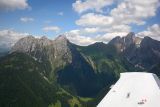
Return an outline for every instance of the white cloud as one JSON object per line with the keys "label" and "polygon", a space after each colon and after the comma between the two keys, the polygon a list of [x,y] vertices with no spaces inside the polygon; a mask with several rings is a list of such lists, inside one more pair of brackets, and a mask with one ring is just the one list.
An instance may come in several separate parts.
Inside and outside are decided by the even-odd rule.
{"label": "white cloud", "polygon": [[79,20],[76,21],[76,24],[82,26],[89,26],[93,27],[100,26],[104,26],[111,25],[113,22],[114,21],[112,17],[107,16],[99,14],[91,13],[87,13],[89,14],[82,15]]}
{"label": "white cloud", "polygon": [[48,31],[59,32],[60,30],[60,28],[56,26],[47,26],[43,28],[43,31],[48,32]]}
{"label": "white cloud", "polygon": [[142,37],[148,36],[152,38],[160,41],[160,25],[156,24],[153,25],[148,27],[147,30],[143,31],[138,33],[137,36]]}
{"label": "white cloud", "polygon": [[[99,13],[88,13],[84,14],[75,22],[77,25],[82,27],[79,32],[80,32],[79,35],[88,36],[88,33],[103,33],[111,36],[108,36],[102,37],[106,40],[109,40],[108,37],[112,37],[111,35],[113,34],[113,35],[118,33],[119,34],[126,34],[131,31],[132,27],[131,24],[134,24],[138,26],[146,23],[146,19],[147,19],[156,15],[156,12],[160,5],[160,1],[158,0],[142,0],[144,1],[138,0],[122,0],[118,2],[117,7],[113,8],[108,15],[106,15]],[[83,7],[84,4],[85,6],[85,3],[88,3],[87,0],[84,2],[78,0],[77,3],[78,4]],[[106,37],[108,38],[106,39],[105,39]],[[81,12],[80,10],[79,12]]]}
{"label": "white cloud", "polygon": [[[102,42],[107,43],[115,37],[118,36],[122,37],[127,35],[129,32],[122,31],[116,32],[105,33],[101,34],[97,34],[93,36],[88,35],[91,33],[91,34],[97,32],[101,32],[102,28],[101,30],[97,28],[84,28],[86,29],[81,29],[73,30],[67,33],[67,36],[70,41],[78,45],[84,46],[92,44],[96,42]],[[138,33],[135,35],[141,38],[146,37],[144,36],[148,36],[156,40],[159,40],[160,42],[160,25],[158,24],[152,24],[154,25],[150,26],[144,31]],[[121,26],[122,28],[124,27],[122,26]]]}
{"label": "white cloud", "polygon": [[86,1],[81,0],[77,0],[76,2],[72,4],[73,9],[77,12],[80,13],[85,12],[89,10],[93,10],[97,12],[103,12],[103,8],[106,6],[111,5],[113,2],[114,1],[116,0],[84,0]]}
{"label": "white cloud", "polygon": [[27,2],[27,0],[0,0],[0,10],[3,11],[3,10],[6,11],[12,11],[18,9],[22,9],[20,10],[24,9],[29,8],[29,6]]}
{"label": "white cloud", "polygon": [[89,14],[82,15],[80,19],[76,21],[76,24],[83,27],[86,27],[86,28],[83,29],[85,29],[87,30],[85,31],[88,31],[88,29],[86,29],[87,27],[88,28],[89,26],[90,30],[92,30],[93,32],[93,29],[95,33],[100,32],[112,33],[117,32],[130,32],[131,28],[130,26],[126,24],[116,23],[115,19],[113,17],[109,16],[101,15],[103,14],[87,13]]}
{"label": "white cloud", "polygon": [[110,33],[121,32],[119,33],[124,32],[130,32],[131,31],[131,27],[129,25],[121,24],[114,24],[105,28],[104,29],[104,30],[102,28],[102,30],[107,32],[108,33]]}
{"label": "white cloud", "polygon": [[1,48],[0,52],[2,52],[8,50],[20,39],[24,37],[30,35],[27,33],[21,33],[8,29],[6,30],[0,30],[0,50]]}
{"label": "white cloud", "polygon": [[97,27],[94,27],[90,28],[84,28],[84,31],[88,33],[96,33],[100,31],[101,30]]}
{"label": "white cloud", "polygon": [[67,38],[73,43],[78,44],[76,45],[86,46],[92,44],[96,42],[102,42],[107,43],[112,39],[117,36],[121,36],[122,37],[127,35],[129,33],[125,32],[122,32],[108,33],[101,34],[93,36],[89,36],[87,35],[83,36],[83,35],[88,33],[84,32],[84,29],[79,30],[77,29],[78,30],[73,30],[69,32],[66,33]]}
{"label": "white cloud", "polygon": [[145,19],[150,18],[148,17],[152,17],[156,15],[156,11],[159,6],[160,6],[159,3],[160,3],[159,0],[124,0],[124,1],[120,3],[117,7],[117,8],[112,9],[110,13],[110,14],[114,19],[116,23],[127,24],[136,23],[134,24],[140,25],[145,24]]}
{"label": "white cloud", "polygon": [[94,38],[96,40],[107,43],[111,40],[117,36],[118,36],[122,37],[127,35],[129,33],[127,32],[116,32],[112,33],[106,33],[103,35],[99,35]]}
{"label": "white cloud", "polygon": [[90,44],[92,44],[96,42],[93,38],[85,36],[79,35],[79,32],[78,34],[79,30],[73,30],[65,34],[67,38],[68,38],[70,42],[77,44],[77,45],[86,46]]}
{"label": "white cloud", "polygon": [[34,21],[34,19],[30,17],[22,17],[21,16],[20,21],[25,23]]}
{"label": "white cloud", "polygon": [[71,30],[70,33],[75,34],[82,35],[86,35],[98,33],[100,31],[99,28],[95,28],[97,27],[93,28],[94,27],[91,28],[88,27],[88,28],[81,29]]}
{"label": "white cloud", "polygon": [[65,14],[63,12],[59,12],[58,14],[59,16],[63,16]]}
{"label": "white cloud", "polygon": [[98,26],[108,26],[112,27],[114,25],[124,25],[135,24],[140,25],[145,24],[145,19],[152,17],[156,15],[156,11],[160,5],[160,4],[159,0],[142,0],[144,1],[136,0],[123,0],[125,1],[119,3],[117,7],[111,10],[110,15],[105,15],[93,13],[88,13],[81,16],[79,20],[76,21],[76,24],[80,26],[91,26],[89,27]]}

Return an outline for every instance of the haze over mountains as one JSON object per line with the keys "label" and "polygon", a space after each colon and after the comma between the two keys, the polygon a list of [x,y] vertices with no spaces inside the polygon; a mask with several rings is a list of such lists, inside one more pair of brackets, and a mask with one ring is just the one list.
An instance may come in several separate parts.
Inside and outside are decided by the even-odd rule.
{"label": "haze over mountains", "polygon": [[[125,72],[131,72],[140,71],[151,72],[155,73],[160,76],[159,68],[160,62],[160,41],[155,40],[149,37],[140,38],[135,36],[136,35],[132,32],[124,37],[116,37],[107,44],[100,42],[98,42],[88,46],[79,46],[72,43],[65,36],[61,35],[54,40],[51,40],[45,37],[40,38],[36,38],[31,36],[25,37],[16,42],[8,54],[0,59],[0,88],[3,93],[0,97],[0,106],[7,106],[11,105],[14,107],[21,106],[22,104],[26,107],[48,107],[60,106],[65,107],[69,106],[74,107],[82,107],[86,106],[90,107],[94,107],[99,101],[108,91],[111,85],[115,83],[118,79],[120,73]],[[32,102],[29,101],[32,99]]]}

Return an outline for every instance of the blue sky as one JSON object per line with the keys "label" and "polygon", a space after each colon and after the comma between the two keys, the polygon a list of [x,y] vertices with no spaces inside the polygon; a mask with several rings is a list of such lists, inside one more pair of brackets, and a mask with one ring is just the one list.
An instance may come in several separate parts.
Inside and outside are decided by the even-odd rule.
{"label": "blue sky", "polygon": [[146,0],[142,1],[136,0],[13,0],[6,0],[6,2],[0,0],[0,30],[11,30],[15,32],[24,33],[28,33],[32,35],[41,36],[45,35],[50,38],[55,38],[57,35],[66,33],[71,36],[67,37],[72,40],[70,41],[76,42],[80,42],[76,44],[85,45],[98,41],[108,42],[112,38],[116,36],[123,36],[132,31],[138,34],[142,34],[139,36],[147,36],[151,35],[153,26],[155,30],[159,29],[160,20],[159,22],[160,16],[160,0]]}
{"label": "blue sky", "polygon": [[[66,0],[28,0],[28,3],[31,8],[31,9],[20,10],[10,11],[5,11],[1,12],[0,16],[0,20],[1,26],[0,24],[0,29],[10,29],[10,28],[20,32],[27,32],[36,35],[48,35],[50,36],[58,34],[54,32],[44,32],[42,29],[43,27],[48,26],[58,26],[62,29],[62,33],[73,29],[77,27],[76,26],[74,22],[78,17],[78,16],[72,9],[72,2],[73,4],[74,0],[67,0],[66,4],[65,1]],[[22,17],[30,17],[34,18],[34,21],[25,23],[21,22],[20,19]],[[63,16],[58,15],[59,12],[63,12]]]}

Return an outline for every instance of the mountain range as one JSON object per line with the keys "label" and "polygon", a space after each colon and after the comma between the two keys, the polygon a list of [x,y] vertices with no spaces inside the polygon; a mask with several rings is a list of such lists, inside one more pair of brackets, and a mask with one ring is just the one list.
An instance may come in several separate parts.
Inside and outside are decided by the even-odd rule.
{"label": "mountain range", "polygon": [[70,42],[65,35],[58,36],[55,40],[51,40],[45,37],[39,38],[39,39],[32,36],[25,37],[19,40],[12,48],[9,53],[4,56],[0,58],[0,93],[1,91],[0,100],[0,106],[11,107],[54,107],[92,107],[96,106],[103,97],[109,90],[111,85],[115,83],[119,78],[120,73],[125,72],[151,72],[156,74],[160,77],[160,41],[155,40],[149,37],[140,38],[135,36],[136,35],[132,32],[124,37],[120,37],[118,36],[114,38],[108,43],[99,42],[92,44],[88,46],[79,46]]}

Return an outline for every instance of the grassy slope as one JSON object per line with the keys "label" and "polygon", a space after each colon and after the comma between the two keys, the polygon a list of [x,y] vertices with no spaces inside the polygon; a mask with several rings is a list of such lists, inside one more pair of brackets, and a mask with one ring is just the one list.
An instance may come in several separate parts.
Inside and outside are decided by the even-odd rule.
{"label": "grassy slope", "polygon": [[[82,53],[86,60],[88,60],[88,61],[92,66],[93,67],[95,72],[100,75],[104,75],[104,74],[106,75],[104,76],[108,75],[108,79],[110,77],[116,78],[114,79],[118,79],[119,78],[119,74],[122,72],[126,72],[126,71],[130,72],[135,70],[134,66],[132,65],[119,54],[118,54],[116,50],[113,46],[104,44],[105,43],[98,43],[91,45],[87,47],[78,47],[78,50]],[[103,78],[103,76],[101,77]],[[106,78],[105,76],[104,79],[105,78]]]}
{"label": "grassy slope", "polygon": [[[48,73],[50,69],[48,68],[49,64],[39,63],[29,56],[24,54],[20,54],[15,53],[8,56],[4,58],[0,61],[0,87],[2,96],[0,96],[0,104],[9,106],[12,105],[17,107],[23,105],[26,107],[47,107],[49,104],[49,107],[94,107],[108,91],[110,86],[118,79],[121,72],[131,71],[135,70],[133,66],[116,52],[115,47],[101,43],[97,43],[86,47],[74,46],[77,48],[72,50],[73,54],[73,60],[72,64],[65,66],[64,68],[57,72],[60,80],[61,84],[60,86],[56,83],[52,81],[55,79],[50,79],[50,74]],[[77,94],[83,96],[86,98],[77,96]],[[65,89],[59,88],[61,85]],[[92,96],[92,99],[87,97]]]}
{"label": "grassy slope", "polygon": [[30,57],[28,56],[27,55],[14,53],[2,59],[0,63],[0,88],[1,92],[0,99],[0,103],[1,107],[3,105],[7,106],[20,107],[22,104],[23,106],[24,107],[43,107],[47,106],[50,102],[55,102],[54,97],[50,97],[52,96],[50,95],[55,96],[54,90],[55,92],[56,88],[56,87],[53,88],[50,84],[40,73],[41,71],[42,73],[44,69],[40,66],[40,64]]}
{"label": "grassy slope", "polygon": [[13,53],[8,56],[1,59],[0,64],[0,106],[7,107],[57,107],[70,107],[77,105],[77,107],[81,107],[82,105],[79,100],[79,99],[69,94],[61,89],[59,89],[59,86],[50,82],[49,81],[42,73],[45,70],[42,65],[34,60],[34,59],[27,55],[18,53]]}
{"label": "grassy slope", "polygon": [[96,105],[103,97],[108,91],[110,89],[109,87],[117,81],[119,77],[119,74],[123,72],[129,72],[136,71],[135,67],[126,60],[122,55],[118,54],[118,53],[114,47],[114,46],[103,44],[105,43],[98,43],[85,47],[83,47],[77,46],[77,48],[81,53],[83,56],[90,64],[94,70],[94,72],[98,75],[99,79],[98,78],[99,82],[96,82],[102,85],[101,87],[101,91],[98,92],[100,93],[97,93],[95,98],[94,101],[91,102],[91,104]]}

